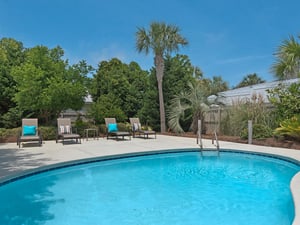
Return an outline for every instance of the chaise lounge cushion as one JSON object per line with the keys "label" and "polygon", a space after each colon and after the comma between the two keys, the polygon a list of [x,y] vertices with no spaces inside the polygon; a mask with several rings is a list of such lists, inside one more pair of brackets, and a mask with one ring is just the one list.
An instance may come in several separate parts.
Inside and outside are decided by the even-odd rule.
{"label": "chaise lounge cushion", "polygon": [[137,131],[141,130],[141,124],[139,123],[133,123],[133,131]]}
{"label": "chaise lounge cushion", "polygon": [[109,134],[111,132],[117,132],[118,130],[117,124],[115,123],[111,123],[109,124],[108,125],[108,130]]}
{"label": "chaise lounge cushion", "polygon": [[28,126],[24,125],[23,128],[23,135],[25,136],[36,135],[36,126]]}
{"label": "chaise lounge cushion", "polygon": [[61,125],[60,126],[60,134],[70,134],[71,132],[70,126],[68,125],[65,126]]}

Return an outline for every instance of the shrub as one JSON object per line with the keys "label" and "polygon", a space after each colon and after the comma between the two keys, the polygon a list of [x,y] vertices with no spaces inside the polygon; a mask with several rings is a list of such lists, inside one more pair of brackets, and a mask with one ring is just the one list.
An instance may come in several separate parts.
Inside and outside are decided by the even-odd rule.
{"label": "shrub", "polygon": [[243,128],[247,127],[248,120],[252,120],[254,124],[260,124],[266,127],[270,128],[267,130],[273,129],[277,126],[276,121],[274,117],[274,113],[271,108],[270,108],[264,103],[261,95],[252,95],[251,99],[246,99],[234,101],[230,107],[225,108],[225,112],[222,112],[221,129],[221,133],[228,135],[239,136],[245,132]]}
{"label": "shrub", "polygon": [[45,140],[55,140],[56,138],[57,128],[53,126],[40,126],[39,129],[42,136],[42,139]]}
{"label": "shrub", "polygon": [[[13,137],[17,138],[21,133],[21,127],[17,127],[19,128],[14,128],[10,129],[0,128],[0,138],[2,142],[6,141],[12,137]],[[56,136],[56,127],[50,127],[42,126],[38,128],[40,129],[39,130],[42,135],[43,140],[55,140]]]}
{"label": "shrub", "polygon": [[300,140],[300,115],[296,115],[289,119],[287,119],[285,120],[280,123],[280,127],[279,127],[275,129],[274,134],[277,136],[282,136],[288,138],[297,139],[295,140]]}
{"label": "shrub", "polygon": [[0,138],[4,140],[8,138],[9,137],[17,137],[19,134],[20,136],[21,128],[11,128],[13,129],[0,128]]}
{"label": "shrub", "polygon": [[106,134],[106,125],[104,124],[100,124],[99,127],[99,133],[102,134]]}
{"label": "shrub", "polygon": [[85,136],[84,131],[85,129],[90,128],[91,128],[90,124],[89,123],[84,121],[81,119],[77,119],[74,124],[74,126],[77,130],[77,133],[82,137],[84,137]]}
{"label": "shrub", "polygon": [[[260,124],[254,124],[253,127],[253,139],[261,139],[265,138],[272,137],[273,133],[273,130],[267,126]],[[244,128],[246,129],[243,129],[240,136],[242,137],[240,138],[247,139],[248,137],[248,128]]]}

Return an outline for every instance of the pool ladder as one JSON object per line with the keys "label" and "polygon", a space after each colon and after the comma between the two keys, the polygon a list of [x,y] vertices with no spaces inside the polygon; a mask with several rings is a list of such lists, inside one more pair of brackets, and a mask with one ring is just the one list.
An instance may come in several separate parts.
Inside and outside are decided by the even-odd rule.
{"label": "pool ladder", "polygon": [[219,157],[220,153],[220,147],[217,135],[217,133],[215,130],[212,137],[212,145],[216,147],[217,148],[205,148],[204,150],[203,144],[201,132],[201,120],[198,120],[198,129],[197,142],[197,146],[198,144],[200,148],[201,156],[203,156],[203,151],[206,150],[216,150]]}

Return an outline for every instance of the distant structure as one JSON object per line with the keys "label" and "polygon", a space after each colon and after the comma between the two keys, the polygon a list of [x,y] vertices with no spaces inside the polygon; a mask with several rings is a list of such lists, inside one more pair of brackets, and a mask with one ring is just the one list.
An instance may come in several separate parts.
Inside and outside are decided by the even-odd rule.
{"label": "distant structure", "polygon": [[280,84],[287,86],[291,85],[292,83],[296,83],[300,81],[300,78],[292,79],[287,80],[270,82],[262,83],[245,87],[230,90],[218,93],[217,96],[210,96],[208,100],[212,101],[210,109],[205,115],[204,122],[205,130],[206,134],[211,134],[215,131],[220,132],[220,123],[223,116],[226,115],[226,108],[230,108],[232,106],[237,103],[241,103],[250,101],[254,95],[259,96],[265,104],[270,104],[267,91],[268,89],[272,89],[276,87]]}
{"label": "distant structure", "polygon": [[298,78],[294,78],[296,79],[293,79],[278,81],[262,83],[245,87],[230,90],[218,93],[218,97],[216,101],[227,106],[229,106],[238,101],[245,101],[250,100],[253,95],[258,95],[262,96],[263,100],[265,103],[269,103],[267,89],[272,89],[281,84],[288,86],[292,84],[292,83],[296,83],[300,81],[300,79]]}
{"label": "distant structure", "polygon": [[71,118],[72,121],[75,121],[79,116],[84,120],[88,119],[86,117],[88,110],[93,102],[91,95],[87,95],[85,98],[84,102],[85,102],[83,107],[82,109],[77,111],[70,109],[63,111],[60,115],[61,117],[66,118]]}

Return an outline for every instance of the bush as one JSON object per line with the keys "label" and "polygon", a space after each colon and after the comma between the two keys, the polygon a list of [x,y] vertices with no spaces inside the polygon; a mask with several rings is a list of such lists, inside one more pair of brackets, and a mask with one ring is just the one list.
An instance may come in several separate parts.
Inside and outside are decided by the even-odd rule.
{"label": "bush", "polygon": [[[258,95],[254,95],[249,99],[245,100],[245,99],[232,102],[232,106],[225,108],[224,113],[222,110],[221,131],[224,135],[241,136],[241,133],[245,133],[244,128],[247,127],[248,120],[252,120],[254,124],[260,124],[264,127],[269,127],[268,131],[275,128],[277,125],[275,118],[274,112],[263,102],[262,96]],[[260,128],[255,128],[258,129]]]}
{"label": "bush", "polygon": [[[267,126],[260,124],[254,124],[253,127],[253,139],[262,139],[272,137],[273,133],[273,130]],[[247,139],[248,137],[248,128],[246,128],[242,130],[240,137],[244,139]]]}
{"label": "bush", "polygon": [[1,141],[7,141],[5,140],[11,137],[15,137],[16,138],[20,135],[21,129],[22,128],[14,128],[10,129],[0,128],[0,137]]}
{"label": "bush", "polygon": [[291,138],[293,139],[300,140],[300,115],[296,115],[289,119],[287,119],[285,120],[280,123],[280,127],[276,128],[274,132],[275,135],[287,138]]}
{"label": "bush", "polygon": [[57,130],[56,130],[57,128],[53,126],[40,126],[39,128],[41,136],[42,134],[42,139],[45,140],[55,140],[56,138]]}
{"label": "bush", "polygon": [[74,126],[77,130],[76,132],[82,137],[86,136],[85,135],[84,130],[88,128],[92,128],[89,123],[84,121],[81,119],[77,119],[74,124]]}
{"label": "bush", "polygon": [[[0,138],[1,142],[4,142],[13,137],[14,137],[16,141],[17,137],[21,134],[21,127],[17,127],[19,128],[14,128],[10,129],[0,128]],[[45,140],[55,140],[56,138],[56,127],[50,126],[52,127],[41,126],[43,127],[39,127],[39,130],[42,136],[42,139]]]}

